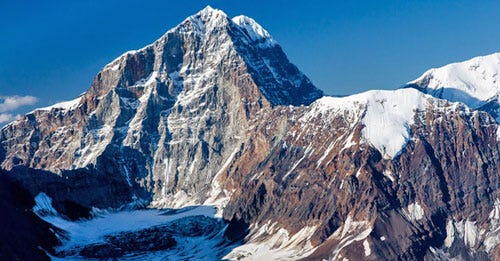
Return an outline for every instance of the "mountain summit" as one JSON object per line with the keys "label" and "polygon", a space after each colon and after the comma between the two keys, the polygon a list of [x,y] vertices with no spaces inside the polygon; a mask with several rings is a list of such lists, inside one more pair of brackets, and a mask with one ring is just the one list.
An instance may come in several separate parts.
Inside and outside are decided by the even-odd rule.
{"label": "mountain summit", "polygon": [[[252,79],[258,86],[268,102],[272,105],[293,105],[308,104],[323,95],[321,91],[315,88],[307,77],[302,74],[295,66],[290,63],[278,44],[272,38],[270,34],[251,18],[243,16],[238,16],[232,19],[228,18],[224,12],[208,6],[196,14],[189,17],[175,27],[171,29],[163,36],[152,44],[139,50],[126,53],[105,67],[105,69],[114,69],[125,68],[129,56],[138,55],[147,56],[153,54],[155,60],[148,73],[161,73],[161,69],[165,69],[170,73],[177,72],[183,74],[189,67],[193,68],[197,64],[185,62],[189,59],[198,62],[209,59],[214,66],[221,62],[229,56],[234,59],[241,60]],[[210,67],[197,68],[211,74]],[[149,75],[140,75],[141,80]],[[128,81],[129,85],[134,83]]]}
{"label": "mountain summit", "polygon": [[[239,16],[231,20],[223,11],[207,7],[196,14],[189,17],[153,43],[139,50],[127,52],[107,65],[97,75],[88,91],[75,100],[36,110],[21,120],[6,127],[3,132],[6,139],[16,136],[17,145],[8,146],[2,160],[2,168],[9,169],[19,165],[59,172],[63,170],[86,168],[90,166],[99,168],[99,158],[118,158],[127,164],[118,164],[112,172],[135,173],[126,176],[128,183],[137,178],[145,179],[142,184],[166,191],[173,186],[193,186],[183,183],[190,172],[204,173],[210,177],[198,177],[207,181],[205,185],[194,190],[205,189],[215,172],[203,171],[208,165],[219,166],[223,158],[232,152],[251,118],[261,109],[281,105],[306,105],[323,95],[286,57],[280,47],[264,29],[251,18]],[[19,127],[34,129],[32,133],[16,133]],[[23,150],[18,147],[25,143],[31,145]],[[156,180],[155,185],[145,180]]]}

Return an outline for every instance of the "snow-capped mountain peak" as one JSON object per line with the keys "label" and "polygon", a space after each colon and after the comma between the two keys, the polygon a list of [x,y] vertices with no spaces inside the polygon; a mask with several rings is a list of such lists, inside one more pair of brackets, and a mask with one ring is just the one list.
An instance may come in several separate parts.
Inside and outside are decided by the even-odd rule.
{"label": "snow-capped mountain peak", "polygon": [[203,9],[197,13],[187,18],[192,20],[195,19],[200,19],[204,22],[220,23],[221,22],[228,19],[227,14],[221,10],[212,8],[211,6],[208,6]]}
{"label": "snow-capped mountain peak", "polygon": [[[164,74],[158,66],[165,57],[160,53],[174,46],[167,46],[177,41],[184,42],[197,42],[189,47],[192,49],[197,48],[196,52],[192,51],[186,56],[182,56],[184,51],[179,49],[180,45],[166,52],[177,52],[168,60],[187,60],[203,53],[196,61],[200,62],[206,58],[216,63],[233,52],[244,60],[260,89],[272,105],[285,104],[308,104],[324,94],[315,88],[307,77],[300,72],[294,65],[290,63],[276,41],[272,37],[269,32],[260,25],[252,18],[242,15],[230,19],[223,11],[208,6],[195,14],[190,16],[176,26],[169,30],[161,37],[151,44],[138,50],[128,51],[104,67],[105,74],[114,73],[122,73],[128,62],[138,56],[148,56],[152,51],[157,54],[154,70],[160,75]],[[184,79],[183,72],[187,71],[192,72],[193,63],[179,64],[182,68],[171,68],[169,72],[180,70],[181,78]],[[142,78],[149,77],[150,73],[142,76]],[[120,82],[112,85],[120,86]],[[198,68],[209,68],[206,66]],[[275,48],[272,52],[268,52]]]}
{"label": "snow-capped mountain peak", "polygon": [[207,6],[198,12],[197,14],[206,15],[212,15],[214,13],[218,14],[222,14],[225,15],[225,13],[221,10],[214,8],[209,5],[207,5]]}
{"label": "snow-capped mountain peak", "polygon": [[192,32],[204,35],[212,31],[216,28],[221,28],[227,26],[230,20],[225,12],[221,10],[212,8],[211,6],[208,6],[203,9],[187,18],[177,26],[169,30],[165,35],[177,31],[188,33]]}
{"label": "snow-capped mountain peak", "polygon": [[449,100],[462,102],[474,108],[480,107],[500,93],[500,53],[494,53],[489,55],[476,57],[466,61],[449,64],[439,68],[433,68],[427,71],[421,76],[415,80],[407,83],[407,87],[415,87],[436,97],[443,98]]}
{"label": "snow-capped mountain peak", "polygon": [[264,47],[271,47],[278,44],[267,31],[259,24],[253,19],[244,15],[240,15],[233,18],[232,17],[232,21],[240,27],[252,42],[259,42],[259,46]]}

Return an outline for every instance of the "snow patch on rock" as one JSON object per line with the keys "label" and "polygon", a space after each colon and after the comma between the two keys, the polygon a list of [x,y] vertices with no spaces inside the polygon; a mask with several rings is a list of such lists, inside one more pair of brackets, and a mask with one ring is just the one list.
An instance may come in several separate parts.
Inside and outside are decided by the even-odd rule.
{"label": "snow patch on rock", "polygon": [[49,111],[53,109],[57,109],[70,110],[75,109],[79,104],[82,98],[81,96],[77,98],[69,101],[60,102],[53,105],[47,107],[39,108],[35,109],[35,111]]}
{"label": "snow patch on rock", "polygon": [[204,205],[212,205],[216,206],[217,210],[216,217],[222,217],[223,211],[230,199],[230,192],[222,188],[222,186],[219,182],[220,177],[228,168],[232,162],[236,154],[240,151],[240,147],[236,147],[234,151],[230,155],[220,169],[216,174],[213,179],[211,186],[210,196],[204,203]]}
{"label": "snow patch on rock", "polygon": [[495,248],[496,246],[500,244],[500,199],[497,198],[495,201],[494,206],[492,210],[489,215],[490,223],[489,232],[485,235],[485,239],[483,243],[485,247],[487,252],[489,252]]}
{"label": "snow patch on rock", "polygon": [[354,242],[363,240],[367,238],[371,232],[372,228],[371,224],[367,221],[353,221],[351,216],[348,216],[343,226],[337,229],[330,238],[339,240],[339,241],[335,248],[332,252],[332,256],[333,256],[332,260],[341,260],[340,253],[342,249]]}
{"label": "snow patch on rock", "polygon": [[490,220],[492,221],[499,222],[500,220],[500,199],[497,198],[495,201],[494,206],[492,210],[489,215]]}
{"label": "snow patch on rock", "polygon": [[405,209],[405,215],[411,220],[416,221],[421,220],[424,216],[424,210],[419,204],[415,202],[416,203],[409,204],[406,211]]}
{"label": "snow patch on rock", "polygon": [[367,256],[371,255],[371,249],[368,241],[365,239],[363,242],[364,252],[365,256]]}
{"label": "snow patch on rock", "polygon": [[57,211],[53,208],[52,203],[52,198],[51,198],[46,194],[44,192],[40,192],[34,199],[35,201],[35,205],[33,208],[33,212],[40,216],[55,215],[57,215]]}
{"label": "snow patch on rock", "polygon": [[496,216],[500,213],[500,200],[497,199],[493,209],[490,213],[489,217],[491,222],[488,227],[483,227],[475,221],[466,220],[462,220],[458,222],[454,222],[452,219],[448,220],[446,227],[446,237],[444,243],[444,247],[450,248],[457,239],[463,240],[464,244],[474,251],[483,246],[485,251],[489,253],[497,246],[500,244],[500,217]]}
{"label": "snow patch on rock", "polygon": [[410,127],[414,122],[413,118],[416,110],[423,110],[425,107],[425,101],[426,97],[416,92],[384,91],[375,91],[372,96],[367,99],[367,106],[366,113],[363,120],[365,127],[362,131],[363,137],[383,154],[385,158],[393,158],[399,154],[410,138]]}
{"label": "snow patch on rock", "polygon": [[466,245],[472,248],[475,247],[475,246],[479,239],[480,233],[475,221],[471,221],[467,220],[465,221],[461,221],[457,223],[456,223],[455,227],[456,227],[458,233],[463,240]]}
{"label": "snow patch on rock", "polygon": [[251,240],[241,246],[237,247],[224,257],[224,259],[236,260],[295,260],[304,258],[313,252],[316,248],[312,246],[310,239],[316,230],[318,226],[307,226],[303,228],[296,233],[292,235],[285,229],[278,227],[277,223],[268,222],[261,226],[257,224],[252,224],[250,228],[251,232],[246,238]]}
{"label": "snow patch on rock", "polygon": [[394,183],[395,179],[391,170],[386,169],[386,170],[383,171],[383,175],[390,179],[392,183],[393,181]]}
{"label": "snow patch on rock", "polygon": [[454,224],[452,219],[449,219],[446,226],[446,237],[444,243],[447,248],[451,247],[455,239],[455,229]]}

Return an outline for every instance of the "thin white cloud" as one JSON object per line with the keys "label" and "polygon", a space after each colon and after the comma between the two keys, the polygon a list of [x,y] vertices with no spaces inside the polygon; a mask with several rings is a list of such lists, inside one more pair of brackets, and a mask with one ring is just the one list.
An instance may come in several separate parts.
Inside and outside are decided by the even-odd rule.
{"label": "thin white cloud", "polygon": [[4,112],[8,112],[13,111],[17,109],[22,106],[28,105],[32,105],[38,102],[38,98],[31,96],[20,96],[14,95],[16,96],[0,96],[0,113],[5,113],[3,114],[5,119],[6,115],[10,115]]}
{"label": "thin white cloud", "polygon": [[22,116],[18,115],[15,115],[6,113],[0,113],[0,124],[2,124],[10,122],[15,120]]}

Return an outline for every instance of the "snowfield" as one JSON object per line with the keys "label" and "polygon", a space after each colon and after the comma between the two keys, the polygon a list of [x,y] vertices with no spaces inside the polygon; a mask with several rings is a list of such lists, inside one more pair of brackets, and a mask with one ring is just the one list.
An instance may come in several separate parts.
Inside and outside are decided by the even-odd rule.
{"label": "snowfield", "polygon": [[369,91],[358,94],[340,98],[336,97],[324,97],[319,99],[313,103],[309,114],[305,115],[305,121],[321,113],[324,120],[329,120],[328,113],[341,113],[345,111],[353,112],[349,114],[355,116],[349,121],[356,122],[361,121],[364,126],[362,131],[363,141],[371,145],[380,151],[384,158],[391,159],[398,155],[411,137],[410,127],[414,122],[415,113],[419,110],[424,110],[427,104],[432,97],[414,89],[399,89],[394,91],[386,90],[379,90]]}
{"label": "snowfield", "polygon": [[[140,251],[132,253],[128,253],[120,258],[136,260],[143,259],[154,260],[167,258],[181,259],[216,260],[230,251],[230,243],[224,241],[223,235],[227,226],[219,218],[215,218],[216,210],[213,206],[194,206],[177,209],[143,209],[116,211],[110,211],[94,209],[92,213],[93,218],[71,221],[59,215],[52,205],[52,199],[42,192],[36,196],[33,211],[44,220],[65,231],[58,234],[63,244],[56,248],[57,254],[53,259],[65,258],[86,259],[78,254],[87,247],[106,243],[110,237],[124,235],[131,237],[137,231],[137,237],[144,235],[139,232],[146,230],[151,233],[155,233],[155,229],[164,235],[165,227],[175,229],[173,237],[178,244],[174,247],[159,251]],[[184,235],[190,232],[194,235]]]}
{"label": "snowfield", "polygon": [[[90,258],[118,258],[122,260],[216,260],[224,259],[265,260],[285,260],[301,258],[311,253],[315,248],[311,246],[310,238],[317,227],[307,227],[292,236],[284,228],[279,228],[274,224],[266,224],[261,227],[251,227],[253,239],[244,244],[231,242],[224,238],[224,234],[228,226],[222,219],[217,217],[215,207],[206,205],[185,207],[178,209],[161,209],[105,210],[93,209],[92,218],[73,221],[61,216],[52,206],[52,199],[42,192],[35,197],[36,204],[33,208],[33,212],[43,219],[63,231],[56,233],[62,242],[56,249],[56,255],[50,257],[54,260],[73,259],[80,260],[89,258],[89,256],[82,256],[81,253],[96,251]],[[136,243],[152,235],[157,240],[163,240],[165,235],[172,235],[176,242],[174,246],[162,250],[132,251],[125,251],[124,255],[114,256],[112,249],[116,241],[124,242],[123,246],[131,246],[126,241]],[[104,247],[107,256],[97,256]],[[147,242],[147,247],[155,242]],[[138,248],[143,246],[131,245]]]}

